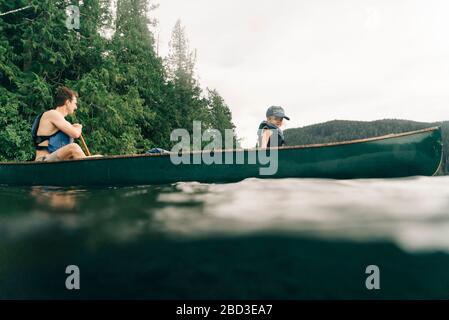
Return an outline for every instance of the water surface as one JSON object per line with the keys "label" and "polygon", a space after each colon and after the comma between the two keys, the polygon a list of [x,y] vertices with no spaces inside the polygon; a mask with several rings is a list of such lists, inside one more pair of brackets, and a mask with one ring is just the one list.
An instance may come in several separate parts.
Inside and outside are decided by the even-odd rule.
{"label": "water surface", "polygon": [[[224,299],[449,299],[449,177],[418,178],[387,180],[350,180],[346,181],[314,179],[247,180],[233,184],[180,183],[172,185],[98,189],[75,189],[42,187],[28,188],[0,187],[0,298],[78,299],[83,298]],[[65,267],[76,264],[81,270],[81,290],[71,292],[65,288]],[[370,265],[378,265],[381,273],[381,290],[370,291],[365,288],[365,268]]]}

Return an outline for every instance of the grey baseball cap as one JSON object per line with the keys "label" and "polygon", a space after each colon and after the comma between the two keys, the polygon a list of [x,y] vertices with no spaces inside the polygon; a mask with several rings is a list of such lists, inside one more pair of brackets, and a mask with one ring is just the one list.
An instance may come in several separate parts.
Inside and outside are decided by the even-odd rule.
{"label": "grey baseball cap", "polygon": [[279,106],[273,106],[269,107],[266,113],[267,118],[268,117],[273,116],[280,118],[284,118],[288,120],[290,120],[290,118],[289,117],[285,115],[285,112],[283,108]]}

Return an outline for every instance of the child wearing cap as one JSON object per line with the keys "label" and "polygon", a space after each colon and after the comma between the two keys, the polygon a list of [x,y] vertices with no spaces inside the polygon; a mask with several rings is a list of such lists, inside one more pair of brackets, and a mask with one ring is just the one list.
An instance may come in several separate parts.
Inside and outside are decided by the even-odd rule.
{"label": "child wearing cap", "polygon": [[267,119],[260,124],[258,132],[258,147],[261,148],[280,147],[285,145],[285,142],[283,132],[280,128],[284,120],[285,119],[290,120],[290,118],[286,116],[283,108],[279,106],[272,106],[267,110],[266,115]]}

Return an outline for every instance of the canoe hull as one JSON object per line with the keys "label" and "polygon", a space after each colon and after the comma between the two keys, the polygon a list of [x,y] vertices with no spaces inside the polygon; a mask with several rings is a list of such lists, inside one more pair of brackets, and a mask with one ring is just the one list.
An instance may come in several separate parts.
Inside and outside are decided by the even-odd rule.
{"label": "canoe hull", "polygon": [[[278,149],[277,172],[273,175],[261,175],[259,169],[269,167],[260,161],[260,150],[244,150],[224,151],[219,153],[223,163],[232,156],[233,164],[186,164],[174,165],[169,156],[124,156],[50,163],[0,163],[0,184],[19,186],[115,186],[165,184],[183,181],[196,181],[206,183],[223,183],[240,181],[249,178],[319,178],[342,179],[371,178],[394,178],[412,176],[432,176],[437,172],[441,164],[442,155],[441,128],[433,128],[397,136],[336,144],[282,148]],[[236,164],[236,157],[243,159],[243,164]],[[256,164],[249,164],[249,159],[256,159]],[[190,154],[191,163],[194,155]]]}

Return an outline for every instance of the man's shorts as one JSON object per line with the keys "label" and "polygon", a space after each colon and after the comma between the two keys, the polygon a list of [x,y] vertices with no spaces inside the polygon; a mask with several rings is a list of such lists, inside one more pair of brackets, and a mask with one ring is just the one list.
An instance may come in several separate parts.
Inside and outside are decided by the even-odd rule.
{"label": "man's shorts", "polygon": [[57,156],[56,151],[48,155],[37,158],[36,161],[52,162],[61,161],[61,159]]}

